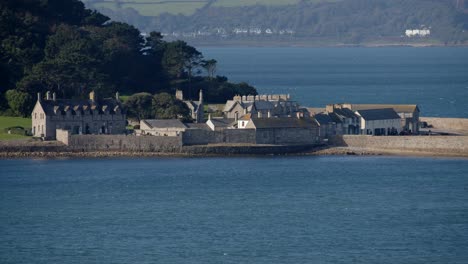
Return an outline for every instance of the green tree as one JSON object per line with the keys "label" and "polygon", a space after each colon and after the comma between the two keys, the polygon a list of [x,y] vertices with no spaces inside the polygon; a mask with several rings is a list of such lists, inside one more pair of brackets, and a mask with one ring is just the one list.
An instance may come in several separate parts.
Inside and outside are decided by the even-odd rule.
{"label": "green tree", "polygon": [[217,61],[213,59],[208,59],[210,60],[203,60],[201,66],[206,70],[208,75],[210,79],[213,79],[216,73],[217,67]]}
{"label": "green tree", "polygon": [[181,101],[176,99],[175,96],[171,95],[167,93],[163,92],[164,93],[155,94],[153,98],[153,102],[152,106],[157,118],[162,119],[172,119],[176,118],[181,119],[185,121],[189,121],[191,119],[190,115],[190,111],[185,103]]}
{"label": "green tree", "polygon": [[153,103],[153,96],[148,93],[137,93],[132,95],[126,100],[124,104],[127,110],[127,113],[129,117],[139,120],[151,118],[154,118]]}
{"label": "green tree", "polygon": [[9,106],[13,111],[16,115],[26,117],[30,115],[34,106],[34,102],[32,98],[28,93],[22,92],[15,90],[8,90],[5,96],[7,100]]}

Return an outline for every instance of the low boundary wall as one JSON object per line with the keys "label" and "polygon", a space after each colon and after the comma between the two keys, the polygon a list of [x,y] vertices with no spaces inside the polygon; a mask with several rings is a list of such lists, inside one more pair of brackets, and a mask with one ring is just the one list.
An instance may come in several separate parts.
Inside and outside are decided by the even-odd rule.
{"label": "low boundary wall", "polygon": [[236,143],[255,144],[256,142],[256,131],[252,129],[244,129],[240,130],[236,129],[226,129],[222,131],[194,130],[187,130],[182,133],[182,140],[184,145],[192,145],[215,144],[227,143],[230,144]]}
{"label": "low boundary wall", "polygon": [[335,136],[329,139],[329,143],[336,146],[343,146],[361,148],[365,148],[377,150],[391,150],[410,151],[431,152],[445,154],[468,154],[468,136],[378,136],[356,135],[344,135],[342,136]]}
{"label": "low boundary wall", "polygon": [[145,152],[180,152],[182,145],[182,141],[181,137],[166,137],[146,136],[104,135],[73,135],[69,137],[68,148],[72,150],[85,151],[122,151]]}
{"label": "low boundary wall", "polygon": [[461,131],[468,131],[468,118],[448,118],[426,117],[421,117],[420,120],[422,122],[426,122],[429,124],[427,125],[432,125],[434,129],[438,129],[452,131],[450,130]]}

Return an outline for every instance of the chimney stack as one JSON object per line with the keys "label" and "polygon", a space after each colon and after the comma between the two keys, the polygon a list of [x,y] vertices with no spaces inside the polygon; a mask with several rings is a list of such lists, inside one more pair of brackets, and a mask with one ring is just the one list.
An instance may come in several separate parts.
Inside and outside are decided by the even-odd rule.
{"label": "chimney stack", "polygon": [[89,95],[89,99],[94,102],[97,100],[97,97],[94,90],[90,92]]}
{"label": "chimney stack", "polygon": [[37,100],[40,101],[41,101],[42,97],[41,99],[41,94],[39,91],[37,94]]}
{"label": "chimney stack", "polygon": [[271,110],[268,110],[267,117],[270,118],[271,118]]}
{"label": "chimney stack", "polygon": [[183,95],[183,91],[181,90],[176,90],[176,99],[183,101],[184,100]]}
{"label": "chimney stack", "polygon": [[119,92],[117,91],[115,95],[116,100],[119,101],[120,101],[119,96]]}
{"label": "chimney stack", "polygon": [[51,95],[50,91],[47,91],[46,94],[46,100],[51,100]]}
{"label": "chimney stack", "polygon": [[55,101],[56,101],[56,94],[54,91],[52,95],[52,100]]}
{"label": "chimney stack", "polygon": [[257,112],[258,118],[262,118],[262,112],[260,111],[258,113]]}

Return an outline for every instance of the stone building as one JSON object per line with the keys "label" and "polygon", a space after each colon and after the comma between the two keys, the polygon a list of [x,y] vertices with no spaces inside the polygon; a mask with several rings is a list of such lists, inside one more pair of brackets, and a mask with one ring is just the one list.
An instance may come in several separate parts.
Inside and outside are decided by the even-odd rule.
{"label": "stone building", "polygon": [[203,123],[204,121],[204,109],[203,92],[201,89],[199,92],[199,99],[198,101],[188,100],[184,100],[183,90],[177,90],[176,93],[176,99],[183,101],[188,107],[190,109],[190,113],[193,120],[197,123]]}
{"label": "stone building", "polygon": [[402,129],[400,120],[400,116],[391,108],[386,108],[382,109],[356,110],[356,114],[361,118],[360,125],[361,134],[368,135],[377,135],[375,136],[384,135],[398,135]]}
{"label": "stone building", "polygon": [[326,113],[319,113],[313,116],[313,118],[319,126],[319,130],[318,130],[320,139],[321,138],[328,138],[337,134],[337,124],[331,116],[330,115],[332,114],[324,112]]}
{"label": "stone building", "polygon": [[249,114],[246,115],[238,120],[238,126],[239,130],[245,129],[248,130],[255,130],[257,144],[289,144],[293,145],[304,144],[316,144],[319,140],[319,126],[313,119],[306,117],[302,117],[299,115],[296,117],[281,117],[261,118],[253,117]]}
{"label": "stone building", "polygon": [[225,118],[238,118],[241,116],[248,114],[259,115],[265,117],[278,117],[295,116],[295,112],[301,111],[297,102],[291,100],[290,95],[259,95],[239,96],[233,96],[233,100],[228,100],[224,106],[223,113]]}
{"label": "stone building", "polygon": [[140,120],[140,128],[137,132],[141,135],[166,136],[179,136],[181,132],[186,131],[187,127],[184,123],[177,119],[149,119],[145,120]]}
{"label": "stone building", "polygon": [[115,98],[98,98],[94,91],[89,94],[89,99],[86,100],[57,99],[55,93],[47,92],[44,100],[39,92],[37,100],[32,113],[32,132],[33,136],[48,139],[56,139],[56,129],[62,129],[70,131],[73,134],[123,134],[126,130],[126,114],[119,99],[118,92]]}
{"label": "stone building", "polygon": [[401,127],[402,131],[412,134],[419,134],[419,126],[420,110],[417,104],[355,104],[345,103],[343,104],[337,104],[334,106],[339,107],[351,109],[354,112],[360,110],[380,109],[391,108],[400,116],[401,120]]}

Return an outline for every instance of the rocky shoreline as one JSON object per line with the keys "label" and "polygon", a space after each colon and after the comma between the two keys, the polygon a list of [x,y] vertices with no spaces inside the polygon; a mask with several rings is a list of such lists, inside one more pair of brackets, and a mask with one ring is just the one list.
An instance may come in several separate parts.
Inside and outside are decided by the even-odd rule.
{"label": "rocky shoreline", "polygon": [[392,150],[379,150],[366,148],[346,147],[321,147],[307,151],[292,153],[286,153],[282,154],[276,153],[266,153],[262,154],[258,153],[229,153],[211,152],[197,153],[193,152],[177,153],[151,152],[106,151],[76,152],[67,151],[61,152],[48,152],[40,151],[34,152],[0,152],[0,159],[42,158],[47,159],[74,158],[136,158],[167,157],[181,158],[188,157],[229,157],[252,156],[258,157],[277,156],[402,156],[425,157],[468,158],[468,153],[445,153],[422,151]]}

